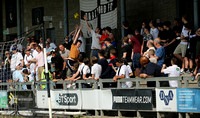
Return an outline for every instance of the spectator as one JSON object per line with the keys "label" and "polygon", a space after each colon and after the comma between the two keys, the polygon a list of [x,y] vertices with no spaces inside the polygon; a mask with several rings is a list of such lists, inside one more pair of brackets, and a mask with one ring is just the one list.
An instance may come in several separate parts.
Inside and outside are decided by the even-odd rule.
{"label": "spectator", "polygon": [[83,37],[82,31],[81,30],[79,36],[78,41],[79,39],[82,43],[80,47],[78,48],[80,52],[79,54],[81,54],[84,58],[86,55],[86,51],[85,53],[86,49],[86,42],[84,38]]}
{"label": "spectator", "polygon": [[140,32],[140,35],[144,36],[146,33],[145,32],[146,22],[145,23],[143,20],[142,25]]}
{"label": "spectator", "polygon": [[127,37],[129,35],[127,34],[132,34],[132,30],[129,25],[128,21],[124,21],[122,26],[124,29],[124,37]]}
{"label": "spectator", "polygon": [[53,47],[50,47],[50,44],[47,40],[46,43],[46,49],[47,59],[47,63],[51,63],[51,59],[52,57],[51,52],[53,49]]}
{"label": "spectator", "polygon": [[146,52],[145,51],[143,55],[146,56],[148,53],[150,49],[151,51],[151,49],[155,51],[154,42],[153,40],[149,40],[148,42],[147,40],[147,44],[148,50]]}
{"label": "spectator", "polygon": [[99,58],[98,62],[99,66],[100,64],[102,68],[102,73],[101,74],[105,72],[108,66],[108,62],[105,57],[104,55],[104,51],[103,50],[99,50],[98,53]]}
{"label": "spectator", "polygon": [[87,57],[83,59],[83,63],[85,64],[81,72],[80,71],[81,78],[85,80],[89,79],[90,73],[89,61],[89,57],[88,59]]}
{"label": "spectator", "polygon": [[2,67],[1,78],[1,82],[5,82],[10,81],[11,77],[11,73],[10,70],[11,72],[10,67],[11,60],[10,56],[10,52],[8,51],[6,51],[5,53],[5,57],[6,56],[4,61],[2,63]]}
{"label": "spectator", "polygon": [[92,29],[89,25],[87,21],[87,17],[88,16],[84,15],[84,19],[87,27],[90,32],[91,32],[92,36],[92,41],[91,50],[90,59],[92,56],[96,56],[98,59],[98,50],[101,50],[101,46],[99,41],[101,36],[100,33],[100,31],[101,29],[97,27],[94,33],[94,29],[93,31]]}
{"label": "spectator", "polygon": [[200,55],[200,47],[199,49],[200,45],[200,28],[198,28],[196,32],[197,37],[196,38],[197,43],[196,46],[196,56]]}
{"label": "spectator", "polygon": [[194,75],[195,79],[198,79],[198,76],[200,76],[200,55],[198,56],[197,57],[195,61],[196,61],[196,66],[194,71],[192,75],[193,77]]}
{"label": "spectator", "polygon": [[[127,60],[129,64],[130,63],[131,63],[132,59],[131,61],[131,55],[132,49],[128,42],[129,38],[128,40],[128,37],[124,37],[123,40],[123,46],[121,50],[121,57]],[[132,65],[133,64],[131,64],[131,65]]]}
{"label": "spectator", "polygon": [[135,77],[133,75],[133,72],[130,65],[128,64],[126,59],[123,59],[123,64],[127,66],[129,72],[129,76],[131,77]]}
{"label": "spectator", "polygon": [[[16,82],[25,82],[25,81],[21,72],[22,72],[20,64],[16,66],[16,69],[13,73],[13,81]],[[26,85],[22,85],[22,89],[25,90],[27,90],[27,86]],[[18,89],[18,88],[17,87],[17,89]]]}
{"label": "spectator", "polygon": [[28,36],[26,40],[27,40],[26,48],[28,46],[30,46],[31,42],[31,38],[29,37]]}
{"label": "spectator", "polygon": [[51,47],[56,50],[57,49],[57,45],[56,47],[55,43],[52,42],[51,38],[47,38],[47,40],[50,44],[50,48]]}
{"label": "spectator", "polygon": [[36,48],[36,52],[37,50],[38,54],[36,58],[36,65],[34,69],[35,73],[36,71],[36,67],[38,71],[37,70],[38,74],[37,72],[38,79],[37,77],[38,80],[36,81],[41,81],[41,75],[44,68],[44,55],[41,47],[38,45]]}
{"label": "spectator", "polygon": [[106,46],[105,51],[105,55],[108,60],[110,57],[110,50],[115,48],[111,43],[111,39],[110,38],[106,38],[104,41],[104,42]]}
{"label": "spectator", "polygon": [[153,40],[153,38],[151,34],[150,33],[148,28],[144,28],[143,42],[142,44],[141,51],[142,56],[143,55],[145,51],[146,52],[148,48],[147,46],[147,42],[150,40]]}
{"label": "spectator", "polygon": [[133,68],[136,72],[138,76],[140,72],[140,65],[139,60],[141,56],[141,47],[143,40],[143,36],[139,34],[138,30],[136,28],[135,32],[135,36],[134,36],[128,40],[130,41],[128,42],[132,43],[133,47],[132,55],[133,59]]}
{"label": "spectator", "polygon": [[22,45],[19,43],[17,38],[14,38],[14,42],[11,46],[9,51],[12,52],[13,46],[17,45],[16,46],[17,50],[20,52],[22,52]]}
{"label": "spectator", "polygon": [[173,22],[174,26],[172,30],[176,35],[176,36],[180,36],[182,30],[182,26],[181,21],[179,18],[175,18]]}
{"label": "spectator", "polygon": [[[161,70],[161,73],[168,74],[168,77],[180,77],[180,68],[177,66],[178,62],[177,64],[177,59],[176,58],[172,58],[171,61],[171,65],[173,66],[167,67],[166,66],[164,63],[162,68]],[[170,88],[171,87],[178,87],[178,81],[176,80],[173,80],[169,81]]]}
{"label": "spectator", "polygon": [[187,48],[188,42],[186,38],[187,36],[188,38],[188,32],[185,28],[185,26],[188,22],[188,18],[187,15],[183,15],[185,16],[182,16],[182,20],[184,24],[182,30],[180,39],[181,41],[177,47],[176,48],[173,54],[174,54],[174,56],[182,62],[182,66],[181,73],[182,73],[186,72],[184,71],[185,67],[185,59],[184,61],[185,57]]}
{"label": "spectator", "polygon": [[[43,40],[41,36],[39,40],[40,41],[38,45],[42,46],[40,47],[43,48]],[[48,42],[48,41],[47,40],[47,42]],[[49,43],[50,45],[50,42]]]}
{"label": "spectator", "polygon": [[55,67],[55,72],[53,72],[54,77],[57,77],[54,75],[59,75],[58,73],[60,73],[60,75],[59,77],[61,78],[55,78],[58,79],[65,79],[66,77],[66,63],[60,55],[61,54],[57,54],[55,50],[53,50],[51,51],[52,59],[51,57],[52,67]]}
{"label": "spectator", "polygon": [[102,66],[97,63],[98,61],[97,57],[93,56],[91,60],[92,60],[92,64],[93,66],[91,68],[91,75],[92,75],[91,79],[96,79],[101,75],[102,71]]}
{"label": "spectator", "polygon": [[[156,64],[155,64],[151,62],[150,61],[147,57],[143,56],[140,58],[140,63],[142,67],[141,69],[140,76],[141,78],[156,77],[160,77],[161,75],[161,67]],[[147,84],[148,87],[155,87],[156,83],[151,81],[148,81]]]}
{"label": "spectator", "polygon": [[[33,60],[34,58],[32,54],[31,53],[31,49],[26,49],[26,52],[24,53],[26,53],[24,57],[24,63],[27,69],[29,69],[29,70],[31,74],[30,73],[31,79],[35,79],[34,78],[34,73],[35,63],[32,63],[28,60]],[[33,80],[29,80],[31,81]]]}
{"label": "spectator", "polygon": [[83,41],[77,40],[78,38],[78,36],[80,32],[81,28],[78,30],[78,31],[72,44],[71,47],[68,59],[67,60],[67,65],[71,72],[73,71],[73,68],[72,67],[75,61],[77,61],[77,59],[79,55],[80,52],[79,52],[78,48],[81,46],[82,42]]}
{"label": "spectator", "polygon": [[64,43],[62,44],[66,49],[70,50],[71,48],[72,43],[73,41],[68,39],[70,38],[67,36],[64,38]]}
{"label": "spectator", "polygon": [[[188,38],[185,38],[188,40],[188,44],[186,52],[185,63],[185,70],[183,70],[187,73],[193,73],[193,59],[195,59],[196,47],[197,42],[196,41],[196,35],[192,28],[193,27],[189,24],[185,24],[185,28],[188,32]],[[189,69],[188,67],[189,65]]]}
{"label": "spectator", "polygon": [[164,44],[166,41],[166,40],[165,36],[166,38],[166,33],[163,27],[163,23],[159,23],[158,26],[158,28],[157,28],[159,32],[158,35],[158,36]]}
{"label": "spectator", "polygon": [[108,39],[109,38],[111,39],[111,43],[116,49],[117,46],[115,41],[115,37],[114,36],[112,32],[111,34],[112,29],[110,27],[106,27],[105,31],[107,32],[105,33],[109,35]]}
{"label": "spectator", "polygon": [[159,38],[158,37],[159,31],[156,27],[156,22],[154,21],[150,21],[149,26],[151,27],[150,32],[150,33],[153,37],[153,39]]}
{"label": "spectator", "polygon": [[111,61],[110,59],[109,64],[107,68],[104,73],[101,74],[99,78],[96,79],[103,78],[113,78],[115,76],[116,72],[112,69],[112,65],[114,65],[115,68],[116,66],[116,50],[115,49],[111,49],[110,52],[110,57]]}
{"label": "spectator", "polygon": [[108,38],[109,35],[107,34],[105,30],[107,28],[103,28],[102,30],[102,34],[100,39],[101,49],[103,49],[104,41],[104,39]]}
{"label": "spectator", "polygon": [[[119,78],[120,79],[129,79],[130,77],[129,76],[129,72],[127,66],[123,64],[123,59],[119,59],[121,60],[116,59],[116,65],[118,68],[116,74],[113,78],[114,81],[117,82]],[[121,87],[124,88],[131,88],[132,86],[132,82],[125,82],[121,84]]]}
{"label": "spectator", "polygon": [[158,38],[157,37],[154,41],[154,46],[157,48],[155,52],[155,55],[154,55],[157,60],[157,64],[162,67],[163,64],[165,59],[165,51],[164,47],[161,46],[161,40]]}
{"label": "spectator", "polygon": [[63,44],[59,45],[60,52],[59,50],[59,52],[61,56],[63,59],[64,60],[66,61],[68,59],[70,51],[69,50],[65,48]]}
{"label": "spectator", "polygon": [[157,60],[154,55],[155,55],[155,51],[152,49],[150,49],[148,53],[150,62],[157,64]]}
{"label": "spectator", "polygon": [[10,67],[11,69],[11,71],[12,73],[15,69],[17,65],[21,64],[23,66],[24,65],[23,62],[23,57],[21,53],[17,51],[17,49],[18,48],[14,47],[12,49],[13,54],[12,54]]}

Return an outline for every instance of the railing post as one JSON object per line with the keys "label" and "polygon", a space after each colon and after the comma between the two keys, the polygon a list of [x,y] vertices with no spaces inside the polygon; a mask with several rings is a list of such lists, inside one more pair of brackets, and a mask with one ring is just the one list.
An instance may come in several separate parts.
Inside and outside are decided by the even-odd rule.
{"label": "railing post", "polygon": [[190,118],[190,117],[189,113],[185,113],[185,118]]}
{"label": "railing post", "polygon": [[118,110],[118,117],[121,118],[122,118],[122,115],[120,110]]}
{"label": "railing post", "polygon": [[137,111],[137,118],[141,118],[141,115],[139,111]]}
{"label": "railing post", "polygon": [[183,118],[183,117],[182,113],[178,113],[178,118]]}
{"label": "railing post", "polygon": [[161,118],[161,115],[158,111],[157,114],[157,118]]}

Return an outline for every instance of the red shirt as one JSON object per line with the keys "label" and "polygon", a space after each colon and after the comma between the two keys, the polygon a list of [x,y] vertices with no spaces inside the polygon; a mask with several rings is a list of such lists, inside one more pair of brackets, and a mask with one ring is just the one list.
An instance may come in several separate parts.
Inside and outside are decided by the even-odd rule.
{"label": "red shirt", "polygon": [[[109,35],[108,34],[106,35],[102,34],[100,40],[100,42],[107,38],[108,38]],[[104,42],[102,42],[101,47],[102,48],[104,44]]]}
{"label": "red shirt", "polygon": [[139,34],[137,35],[136,35],[131,38],[130,39],[133,45],[133,49],[134,53],[141,53],[141,47],[143,40],[143,36]]}

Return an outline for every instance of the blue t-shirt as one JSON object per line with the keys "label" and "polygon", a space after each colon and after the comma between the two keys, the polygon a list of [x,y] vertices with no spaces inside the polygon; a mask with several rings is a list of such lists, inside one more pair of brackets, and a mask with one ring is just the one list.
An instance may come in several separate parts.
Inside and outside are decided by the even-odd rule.
{"label": "blue t-shirt", "polygon": [[165,59],[165,51],[164,47],[159,47],[161,48],[157,48],[157,50],[155,52],[156,56],[160,58],[157,60],[157,64],[162,67],[163,64]]}
{"label": "blue t-shirt", "polygon": [[[15,70],[13,73],[13,80],[16,81],[17,81],[18,78],[19,80],[19,82],[23,82],[24,81],[23,76],[21,72],[23,71],[21,70]],[[26,85],[22,85],[22,89],[25,90],[27,89],[27,86]]]}

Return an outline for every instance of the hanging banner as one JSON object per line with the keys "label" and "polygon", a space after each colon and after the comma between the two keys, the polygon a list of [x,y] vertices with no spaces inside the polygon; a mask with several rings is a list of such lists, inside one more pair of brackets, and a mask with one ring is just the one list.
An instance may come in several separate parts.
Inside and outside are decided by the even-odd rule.
{"label": "hanging banner", "polygon": [[152,110],[152,90],[148,89],[114,89],[110,90],[112,91],[113,106],[111,107],[114,109],[124,109],[141,110]]}
{"label": "hanging banner", "polygon": [[7,102],[7,91],[0,91],[0,108],[7,108],[8,107]]}
{"label": "hanging banner", "polygon": [[200,112],[200,89],[191,89],[177,88],[177,102],[178,112]]}
{"label": "hanging banner", "polygon": [[160,89],[156,88],[156,110],[159,111],[172,111],[177,112],[177,98],[176,89]]}
{"label": "hanging banner", "polygon": [[92,29],[95,31],[96,27],[98,27],[103,28],[108,26],[112,28],[113,29],[117,28],[117,0],[84,0],[80,0],[80,5],[81,17],[80,24],[84,25],[82,31],[85,38],[87,38],[91,37],[85,24],[84,18],[83,18],[85,14],[87,16],[88,22]]}

